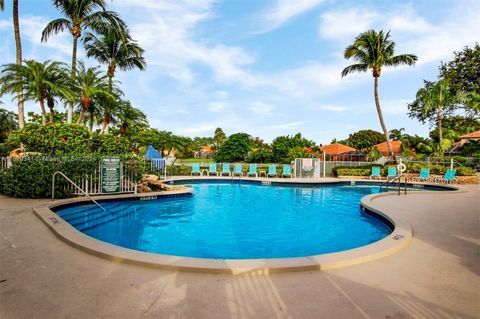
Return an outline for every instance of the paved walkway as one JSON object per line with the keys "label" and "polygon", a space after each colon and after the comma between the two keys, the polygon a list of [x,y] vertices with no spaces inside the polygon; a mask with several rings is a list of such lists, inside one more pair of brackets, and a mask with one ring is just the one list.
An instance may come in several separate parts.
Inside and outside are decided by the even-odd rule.
{"label": "paved walkway", "polygon": [[380,197],[373,203],[376,207],[401,216],[411,223],[414,231],[414,239],[409,247],[389,257],[368,263],[336,270],[273,274],[251,273],[239,275],[221,275],[186,273],[114,263],[88,254],[69,246],[58,239],[34,214],[31,208],[49,202],[42,200],[22,200],[0,197],[0,318],[239,318],[377,318],[390,319],[423,318],[480,318],[480,224],[480,186],[462,186],[463,193],[414,194]]}

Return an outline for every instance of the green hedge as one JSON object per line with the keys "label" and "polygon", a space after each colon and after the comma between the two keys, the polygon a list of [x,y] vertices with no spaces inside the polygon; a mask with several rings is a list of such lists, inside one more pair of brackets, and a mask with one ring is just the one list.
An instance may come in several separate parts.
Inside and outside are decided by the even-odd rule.
{"label": "green hedge", "polygon": [[[380,164],[367,164],[369,165],[353,166],[337,166],[331,169],[334,176],[366,176],[371,174],[371,169],[373,166],[377,166],[382,167],[382,165]],[[369,172],[364,175],[360,175],[360,173],[353,172],[357,170],[363,171],[367,171]],[[353,173],[357,175],[347,175],[346,173],[350,171],[351,170],[352,170],[352,174]],[[340,169],[341,174],[337,173]]]}
{"label": "green hedge", "polygon": [[[47,198],[51,197],[51,186],[53,173],[59,170],[74,181],[83,179],[87,175],[91,175],[98,167],[100,160],[103,155],[97,154],[83,157],[73,156],[51,157],[40,155],[35,155],[12,161],[12,165],[8,169],[0,171],[0,193],[10,196],[20,198]],[[148,161],[143,161],[125,156],[120,156],[127,172],[134,174],[137,181],[141,179],[142,174],[149,171],[150,166]],[[63,188],[68,183],[62,178],[56,178],[56,182],[55,197],[64,198],[72,195]],[[98,182],[98,178],[92,182]]]}
{"label": "green hedge", "polygon": [[[335,176],[371,176],[371,167],[360,166],[358,167],[342,167],[340,166],[333,169]],[[449,167],[447,166],[436,164],[407,163],[406,164],[408,173],[419,173],[421,168],[430,168],[430,173],[436,175],[444,175],[446,171]],[[456,176],[472,176],[476,174],[476,169],[469,167],[456,167]],[[382,167],[381,170],[381,176],[387,176],[388,167]]]}
{"label": "green hedge", "polygon": [[167,175],[170,176],[187,176],[191,175],[192,168],[188,165],[171,165],[167,166]]}

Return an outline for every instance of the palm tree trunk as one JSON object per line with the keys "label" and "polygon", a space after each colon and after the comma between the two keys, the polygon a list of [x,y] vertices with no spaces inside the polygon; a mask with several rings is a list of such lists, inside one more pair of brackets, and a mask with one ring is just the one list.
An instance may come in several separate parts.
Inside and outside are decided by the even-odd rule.
{"label": "palm tree trunk", "polygon": [[94,115],[94,114],[92,111],[90,114],[89,132],[92,133],[93,129]]}
{"label": "palm tree trunk", "polygon": [[103,118],[102,121],[102,133],[104,134],[108,134],[109,132],[110,114],[106,113]]}
{"label": "palm tree trunk", "polygon": [[83,108],[80,113],[80,115],[77,121],[77,124],[82,124],[84,120],[85,116],[85,111]]}
{"label": "palm tree trunk", "polygon": [[389,138],[388,131],[385,124],[379,100],[378,91],[378,76],[374,76],[374,93],[375,101],[377,112],[382,129],[387,143],[387,145],[389,152],[389,157],[390,155],[393,160],[395,160],[395,154],[394,154],[390,139]]}
{"label": "palm tree trunk", "polygon": [[[72,59],[71,74],[71,78],[74,79],[76,74],[76,68],[77,52],[77,48],[78,36],[74,35],[73,38]],[[73,120],[73,106],[72,104],[69,100],[67,103],[67,124],[71,124]]]}
{"label": "palm tree trunk", "polygon": [[42,98],[39,99],[42,115],[42,125],[46,125],[46,112],[44,103],[44,99]]}
{"label": "palm tree trunk", "polygon": [[[440,104],[438,107],[438,111],[437,115],[438,119],[438,125],[439,143],[440,147],[442,150],[443,152],[442,143],[443,137],[442,126],[443,114],[442,110],[442,106]],[[442,156],[443,158],[443,154],[442,152]]]}
{"label": "palm tree trunk", "polygon": [[[14,31],[16,47],[16,64],[21,65],[22,63],[22,50],[21,43],[19,26],[18,7],[18,0],[13,0],[13,19]],[[18,123],[20,128],[23,128],[25,124],[24,109],[23,86],[18,92]]]}

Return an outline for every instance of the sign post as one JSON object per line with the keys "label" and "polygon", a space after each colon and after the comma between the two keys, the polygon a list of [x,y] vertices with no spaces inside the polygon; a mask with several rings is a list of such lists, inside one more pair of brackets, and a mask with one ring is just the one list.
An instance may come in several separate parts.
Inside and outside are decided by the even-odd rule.
{"label": "sign post", "polygon": [[116,157],[103,157],[101,161],[101,194],[115,193],[119,193],[121,191],[120,187],[121,179],[121,163],[120,158]]}

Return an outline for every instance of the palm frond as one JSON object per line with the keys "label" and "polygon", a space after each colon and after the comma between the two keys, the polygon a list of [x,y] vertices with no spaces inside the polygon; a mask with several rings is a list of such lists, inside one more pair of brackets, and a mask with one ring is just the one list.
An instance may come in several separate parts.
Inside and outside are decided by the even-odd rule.
{"label": "palm frond", "polygon": [[355,72],[366,72],[368,69],[368,65],[363,63],[359,64],[355,64],[345,67],[341,73],[341,76],[344,77],[349,74]]}
{"label": "palm frond", "polygon": [[66,19],[62,18],[59,18],[48,23],[47,25],[42,32],[41,38],[41,42],[46,42],[51,35],[60,33],[64,31],[66,29],[70,29],[72,25],[70,21]]}

